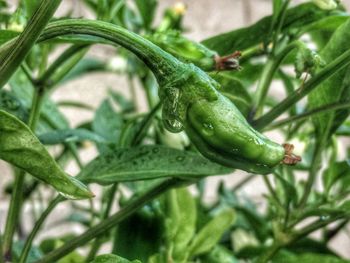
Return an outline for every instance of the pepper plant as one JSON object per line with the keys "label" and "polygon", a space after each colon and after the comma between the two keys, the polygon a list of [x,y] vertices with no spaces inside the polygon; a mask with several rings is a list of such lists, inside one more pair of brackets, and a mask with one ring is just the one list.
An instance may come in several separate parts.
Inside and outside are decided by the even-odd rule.
{"label": "pepper plant", "polygon": [[[9,11],[7,1],[0,1],[0,157],[13,168],[13,181],[2,189],[8,195],[9,206],[0,237],[0,262],[41,263],[64,262],[146,262],[150,263],[217,262],[349,262],[330,247],[333,239],[346,231],[350,217],[350,168],[347,154],[341,154],[340,141],[350,135],[349,109],[350,99],[350,20],[344,6],[336,0],[315,0],[296,5],[289,0],[272,0],[272,13],[251,25],[206,39],[198,43],[187,38],[182,20],[187,8],[180,2],[165,11],[159,24],[153,20],[157,11],[157,0],[110,1],[106,0],[81,0],[81,4],[91,11],[96,19],[54,17],[63,0],[21,0],[13,14]],[[92,72],[101,72],[128,76],[130,99],[112,89],[97,109],[80,100],[55,102],[49,97],[64,84]],[[61,204],[72,212],[63,223],[75,222],[85,229],[81,234],[57,235],[42,239],[39,234],[50,215]],[[232,189],[223,183],[216,190],[217,200],[207,203],[208,176],[243,177]],[[96,44],[113,46],[117,60],[126,62],[123,68],[108,61],[89,57],[89,49]],[[94,111],[94,119],[75,127],[69,125],[69,117],[60,112],[63,107]],[[244,195],[243,186],[255,187],[260,177],[268,190],[265,195],[266,209],[261,211],[252,197]],[[148,109],[139,113],[133,81],[138,81],[144,92]],[[98,154],[91,162],[81,162],[80,153],[88,141],[94,145]],[[66,174],[68,161],[73,161],[80,167],[77,176]],[[32,205],[34,225],[29,225],[23,205]],[[286,91],[283,99],[271,95],[276,88]],[[284,141],[275,141],[277,132]],[[44,208],[36,211],[37,202]],[[265,131],[276,131],[267,137]],[[295,145],[299,152],[293,153]]]}

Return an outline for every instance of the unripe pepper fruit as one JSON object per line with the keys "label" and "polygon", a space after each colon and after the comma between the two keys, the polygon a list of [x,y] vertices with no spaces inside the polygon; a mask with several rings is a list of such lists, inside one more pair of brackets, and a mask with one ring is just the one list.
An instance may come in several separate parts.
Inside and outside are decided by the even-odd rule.
{"label": "unripe pepper fruit", "polygon": [[163,123],[170,132],[178,132],[185,129],[191,140],[201,153],[208,158],[224,165],[255,173],[268,173],[272,167],[280,163],[293,164],[301,159],[292,154],[290,145],[280,145],[268,139],[250,126],[235,105],[218,92],[220,85],[200,69],[192,64],[187,64],[180,61],[154,44],[138,35],[120,27],[105,22],[77,19],[55,21],[49,25],[38,41],[42,41],[67,34],[86,34],[99,37],[121,45],[137,55],[153,72],[159,84],[159,95],[163,105]]}

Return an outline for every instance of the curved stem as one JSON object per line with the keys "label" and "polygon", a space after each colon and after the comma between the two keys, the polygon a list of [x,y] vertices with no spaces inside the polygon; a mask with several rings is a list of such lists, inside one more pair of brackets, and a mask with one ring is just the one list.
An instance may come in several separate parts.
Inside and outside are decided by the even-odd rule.
{"label": "curved stem", "polygon": [[175,179],[170,179],[164,181],[137,198],[132,201],[121,210],[110,217],[91,228],[85,232],[81,235],[69,241],[59,248],[53,251],[48,254],[43,258],[34,263],[51,263],[56,261],[77,248],[83,245],[112,228],[117,224],[132,214],[154,198],[179,184],[179,180]]}
{"label": "curved stem", "polygon": [[55,199],[50,202],[48,206],[42,214],[35,224],[35,225],[27,239],[21,254],[19,261],[19,263],[25,263],[26,261],[34,239],[36,235],[40,229],[43,223],[46,219],[47,217],[56,206],[59,203],[64,199],[62,196],[57,196]]}
{"label": "curved stem", "polygon": [[96,36],[120,45],[129,50],[139,57],[152,71],[160,84],[165,80],[169,80],[176,72],[178,76],[178,73],[181,68],[182,63],[171,55],[149,41],[140,36],[121,27],[108,23],[100,21],[95,21],[83,19],[69,19],[65,20],[60,20],[49,24],[39,39],[39,42],[46,41],[56,37],[67,35],[75,35],[73,34]]}
{"label": "curved stem", "polygon": [[0,89],[5,85],[12,75],[20,65],[40,35],[58,7],[62,0],[42,0],[39,4],[37,9],[29,21],[23,32],[16,39],[10,49],[8,49],[6,53],[1,53],[0,58],[1,63],[0,68]]}
{"label": "curved stem", "polygon": [[336,103],[327,105],[305,112],[301,114],[297,115],[275,122],[263,129],[265,131],[272,130],[292,123],[298,121],[304,120],[312,116],[320,114],[331,111],[335,111],[336,110],[350,108],[350,102],[347,102],[343,103]]}
{"label": "curved stem", "polygon": [[350,64],[350,50],[348,50],[321,70],[313,77],[302,86],[296,90],[280,103],[267,113],[257,120],[253,121],[253,126],[258,129],[262,129],[278,117],[287,110],[317,87],[321,83],[325,80],[332,76],[337,72]]}

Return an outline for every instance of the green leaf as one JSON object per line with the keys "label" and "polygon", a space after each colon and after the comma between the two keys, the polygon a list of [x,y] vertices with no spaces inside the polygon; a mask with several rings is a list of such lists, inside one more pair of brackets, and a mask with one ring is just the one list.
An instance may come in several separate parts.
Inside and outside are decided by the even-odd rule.
{"label": "green leaf", "polygon": [[182,151],[162,146],[143,146],[139,147],[124,148],[102,154],[84,167],[78,177],[87,182],[93,182],[105,185],[120,182],[143,180],[166,177],[195,178],[212,175],[227,174],[233,171],[232,170],[212,162],[201,156],[195,153]]}
{"label": "green leaf", "polygon": [[116,255],[110,254],[105,254],[107,255],[102,255],[98,256],[92,261],[89,263],[141,263],[141,261],[137,260],[130,261],[121,257],[120,257]]}
{"label": "green leaf", "polygon": [[0,111],[0,158],[22,169],[55,188],[59,192],[67,198],[77,199],[92,198],[92,193],[82,183],[73,177],[68,176],[57,164],[37,138],[26,125],[14,116],[4,111]]}
{"label": "green leaf", "polygon": [[181,188],[179,189],[174,189],[168,192],[165,198],[166,206],[166,215],[165,224],[166,238],[168,242],[172,248],[172,256],[175,262],[183,262],[186,258],[186,252],[189,244],[194,234],[196,229],[197,209],[195,200],[187,188]]}
{"label": "green leaf", "polygon": [[310,32],[318,30],[323,30],[321,31],[328,30],[326,31],[330,30],[334,31],[345,22],[348,20],[349,16],[350,15],[346,13],[342,13],[342,14],[326,17],[322,19],[316,21],[302,28],[303,31],[306,32]]}
{"label": "green leaf", "polygon": [[[350,78],[349,76],[350,68],[346,69],[343,69],[337,72],[331,77],[326,80],[316,89],[309,94],[308,99],[310,110],[324,105],[340,102],[340,101],[350,99]],[[339,27],[320,54],[321,58],[327,63],[331,62],[350,48],[350,18],[348,21]],[[338,111],[335,113],[333,112],[321,114],[313,117],[313,121],[316,129],[316,134],[320,137],[324,135],[330,136],[341,124],[348,116],[348,111]]]}
{"label": "green leaf", "polygon": [[[10,80],[9,82],[12,91],[18,100],[19,99],[25,108],[30,109],[33,96],[34,89],[27,78],[21,70],[18,70]],[[56,129],[65,129],[69,128],[69,124],[67,120],[64,116],[58,109],[54,102],[47,98],[45,98],[42,106],[41,115],[42,120],[52,127]]]}
{"label": "green leaf", "polygon": [[23,121],[27,121],[29,117],[29,113],[28,111],[20,100],[16,98],[13,93],[4,89],[0,89],[0,109],[5,111],[16,116],[18,118]]}
{"label": "green leaf", "polygon": [[108,90],[108,93],[111,97],[121,109],[122,112],[124,113],[131,112],[135,110],[135,106],[134,102],[126,98],[124,98],[126,97],[119,92],[111,90]]}
{"label": "green leaf", "polygon": [[135,0],[136,5],[141,16],[143,21],[143,26],[147,29],[149,29],[154,18],[155,14],[155,12],[158,2],[157,0],[150,0],[146,1],[142,0]]}
{"label": "green leaf", "polygon": [[10,40],[16,37],[20,34],[19,32],[10,30],[0,30],[0,46]]}
{"label": "green leaf", "polygon": [[105,144],[107,143],[106,139],[99,135],[88,130],[84,129],[68,129],[64,130],[57,130],[43,134],[39,135],[38,137],[40,141],[44,144],[48,145],[52,145],[70,142],[79,142],[87,140],[96,142],[97,143]]}
{"label": "green leaf", "polygon": [[[108,99],[105,99],[101,104],[97,110],[92,124],[92,128],[95,133],[101,136],[111,143],[116,144],[118,143],[121,132],[121,129],[123,125],[123,120],[120,114],[114,111],[114,110]],[[108,150],[105,145],[98,145],[99,150],[102,152]]]}
{"label": "green leaf", "polygon": [[126,258],[137,258],[143,261],[147,261],[148,258],[157,252],[162,245],[162,219],[155,211],[154,205],[152,203],[143,208],[138,212],[128,218],[119,224],[117,230],[116,234],[114,237],[116,246],[114,251],[112,252]]}
{"label": "green leaf", "polygon": [[[39,247],[35,246],[32,246],[30,249],[26,262],[27,263],[32,263],[37,261],[43,257],[43,254]],[[18,262],[21,254],[24,247],[24,241],[21,240],[19,241],[14,242],[12,249],[12,253],[13,259],[14,262]]]}
{"label": "green leaf", "polygon": [[327,192],[331,189],[331,188],[337,181],[345,178],[346,177],[350,178],[350,165],[348,161],[343,161],[341,162],[337,162],[330,164],[324,172],[323,175],[323,184]]}
{"label": "green leaf", "polygon": [[193,239],[188,249],[190,256],[195,256],[201,254],[208,253],[219,241],[221,237],[229,228],[233,223],[235,219],[235,210],[227,208],[218,214],[202,228],[199,232]]}
{"label": "green leaf", "polygon": [[[226,55],[237,50],[243,50],[254,46],[264,42],[269,38],[269,31],[272,19],[272,16],[267,16],[249,27],[243,28],[222,34],[212,37],[201,42],[210,49],[217,51],[221,55]],[[318,7],[311,3],[304,3],[287,10],[284,22],[282,26],[282,31],[286,31],[301,28],[322,18],[328,16],[330,12],[316,8]]]}

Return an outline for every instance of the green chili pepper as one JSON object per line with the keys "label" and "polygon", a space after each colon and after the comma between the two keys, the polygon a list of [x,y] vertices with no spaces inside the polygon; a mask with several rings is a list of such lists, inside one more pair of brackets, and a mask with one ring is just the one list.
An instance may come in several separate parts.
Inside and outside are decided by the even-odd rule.
{"label": "green chili pepper", "polygon": [[292,155],[292,147],[288,144],[283,146],[271,141],[251,127],[233,103],[218,92],[220,85],[203,71],[194,65],[183,63],[151,42],[125,29],[105,22],[74,19],[57,21],[50,24],[42,35],[39,41],[44,41],[58,36],[75,34],[96,36],[121,45],[137,55],[152,71],[157,79],[159,86],[159,95],[163,104],[162,117],[165,127],[172,132],[178,132],[185,130],[194,144],[203,155],[216,162],[235,168],[257,173],[269,173],[270,168],[280,163],[293,164],[301,159]]}
{"label": "green chili pepper", "polygon": [[163,119],[165,127],[172,132],[177,132],[184,129],[192,141],[201,153],[208,158],[225,165],[256,173],[266,173],[273,167],[285,160],[286,151],[283,146],[271,141],[251,127],[237,108],[230,100],[219,93],[220,85],[199,69],[191,64],[182,64],[183,70],[181,78],[171,81],[167,84],[162,86],[160,90],[160,97],[163,102]]}
{"label": "green chili pepper", "polygon": [[0,158],[26,171],[42,181],[51,185],[59,192],[66,197],[72,199],[81,199],[94,197],[93,195],[84,184],[73,177],[67,175],[57,164],[37,138],[26,125],[14,116],[4,111],[0,110]]}

